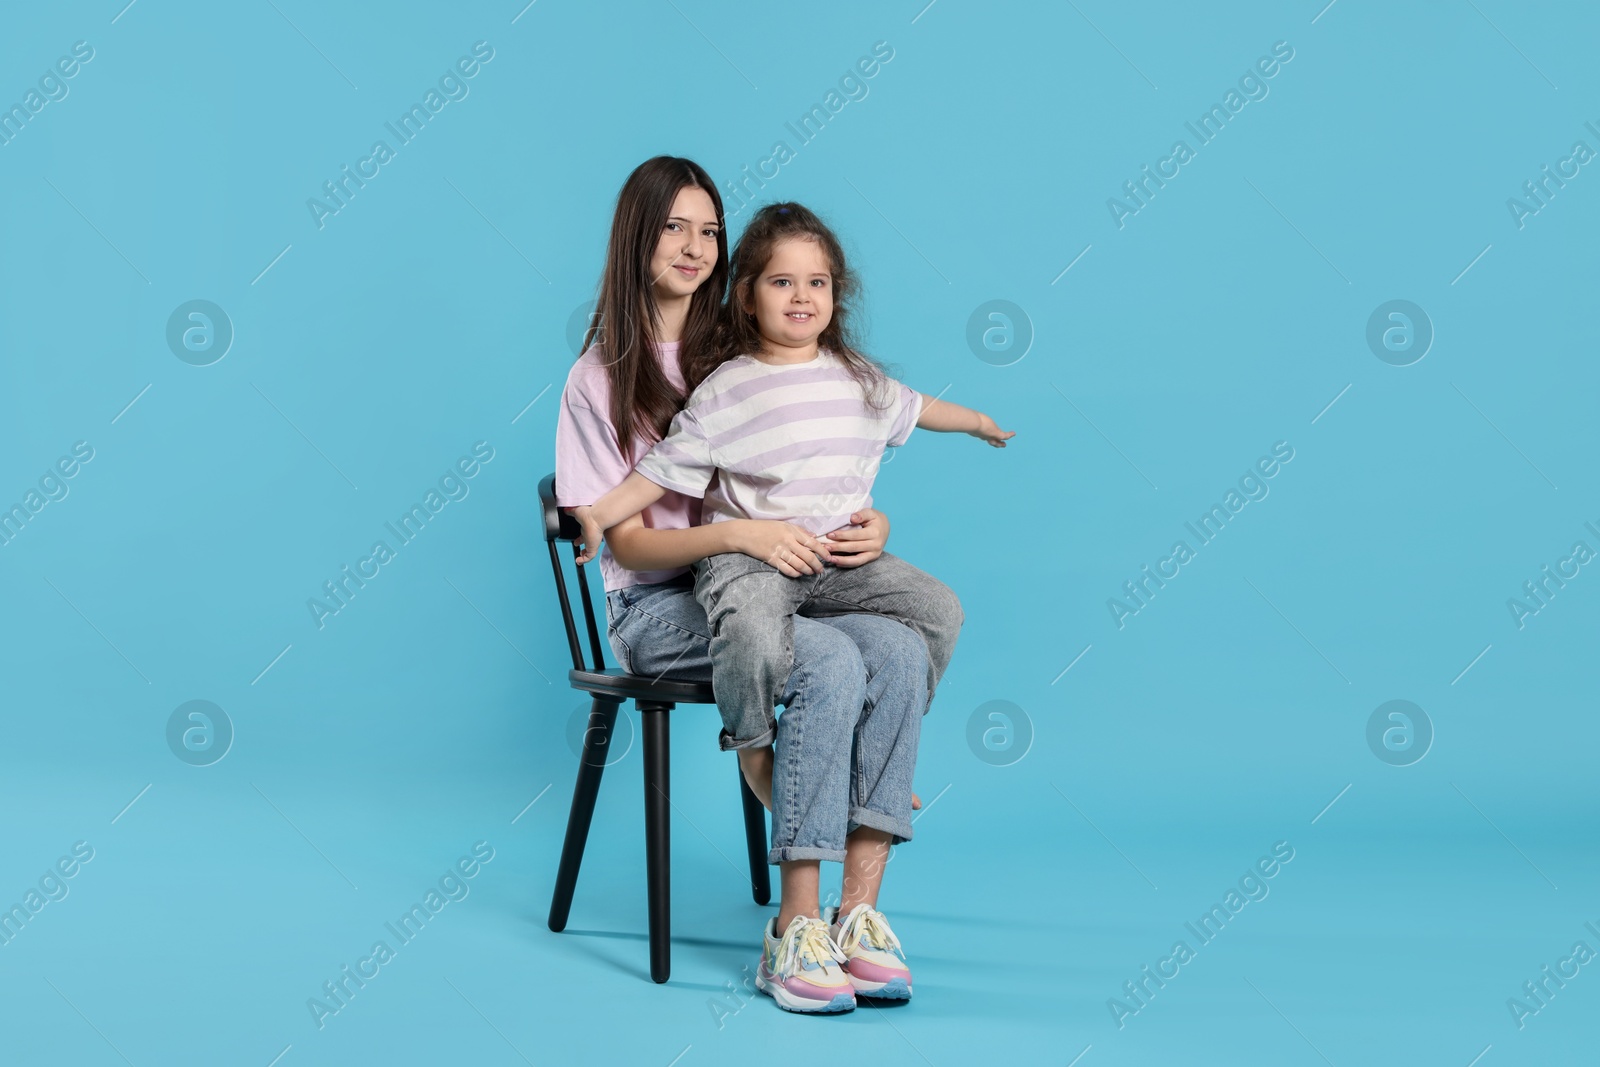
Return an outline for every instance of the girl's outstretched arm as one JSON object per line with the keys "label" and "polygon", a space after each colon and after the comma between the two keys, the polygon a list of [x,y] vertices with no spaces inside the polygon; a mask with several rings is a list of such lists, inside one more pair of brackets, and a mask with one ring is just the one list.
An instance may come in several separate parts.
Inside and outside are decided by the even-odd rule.
{"label": "girl's outstretched arm", "polygon": [[604,495],[594,505],[572,509],[583,529],[582,550],[576,559],[579,564],[586,563],[596,555],[606,530],[643,510],[660,499],[665,493],[665,489],[634,471],[621,484]]}
{"label": "girl's outstretched arm", "polygon": [[966,433],[979,438],[996,447],[1005,447],[1008,440],[1015,436],[1015,431],[1001,431],[996,423],[986,414],[943,400],[923,395],[921,412],[917,421],[917,427],[938,432],[955,432]]}

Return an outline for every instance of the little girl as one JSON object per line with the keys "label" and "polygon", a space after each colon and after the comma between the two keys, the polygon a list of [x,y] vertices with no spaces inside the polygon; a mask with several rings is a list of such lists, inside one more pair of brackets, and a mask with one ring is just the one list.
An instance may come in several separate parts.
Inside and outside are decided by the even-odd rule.
{"label": "little girl", "polygon": [[[845,311],[854,285],[837,238],[812,212],[793,203],[766,206],[755,215],[732,256],[732,291],[716,356],[688,372],[693,392],[669,431],[623,483],[589,507],[575,510],[585,533],[580,563],[593,557],[606,530],[657,501],[668,489],[704,500],[703,522],[769,518],[793,523],[819,536],[848,525],[851,514],[871,505],[870,490],[885,447],[903,444],[915,426],[942,432],[966,432],[1001,448],[1012,435],[981,413],[924,396],[893,380],[850,343]],[[695,594],[710,621],[713,683],[724,725],[720,747],[752,756],[767,751],[775,735],[774,701],[791,669],[793,617],[868,612],[901,621],[924,637],[930,659],[929,697],[947,666],[961,619],[947,609],[954,600],[937,580],[888,553],[858,568],[818,567],[786,548],[766,562],[738,553],[709,556],[696,566]],[[798,997],[784,996],[790,980],[826,988],[845,956],[824,951],[833,941],[798,928],[799,913],[780,940],[771,926],[757,984],[790,1010],[830,1010],[811,988]],[[862,971],[881,970],[881,957],[860,961]],[[784,892],[785,912],[796,906]]]}

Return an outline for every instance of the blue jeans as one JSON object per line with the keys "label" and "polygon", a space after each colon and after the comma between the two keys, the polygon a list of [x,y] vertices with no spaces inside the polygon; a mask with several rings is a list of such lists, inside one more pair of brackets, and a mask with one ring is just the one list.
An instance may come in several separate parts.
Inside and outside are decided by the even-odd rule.
{"label": "blue jeans", "polygon": [[930,667],[924,690],[931,697],[950,660],[964,617],[956,594],[934,577],[887,552],[863,565],[845,568],[828,563],[820,574],[789,578],[772,565],[741,553],[708,555],[695,565],[695,596],[706,614],[711,633],[710,652],[717,702],[725,725],[719,742],[725,750],[769,745],[775,729],[774,706],[782,702],[780,692],[794,665],[792,623],[798,615],[821,620],[849,614],[876,614],[904,624],[923,638]]}
{"label": "blue jeans", "polygon": [[[928,704],[928,653],[924,640],[901,623],[865,613],[818,620],[797,616],[794,621],[794,666],[779,695],[785,711],[777,718],[770,863],[810,859],[844,861],[846,836],[862,825],[889,833],[895,845],[911,840],[911,793],[922,718]],[[631,674],[705,681],[711,678],[710,627],[687,579],[668,583],[631,587],[607,593],[608,637],[621,665]]]}

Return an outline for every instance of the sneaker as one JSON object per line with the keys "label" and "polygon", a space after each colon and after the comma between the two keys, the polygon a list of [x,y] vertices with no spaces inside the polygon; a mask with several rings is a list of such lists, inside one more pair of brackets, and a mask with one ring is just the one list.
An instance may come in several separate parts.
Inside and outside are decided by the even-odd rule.
{"label": "sneaker", "polygon": [[881,912],[864,903],[858,905],[841,920],[837,907],[830,906],[823,913],[833,939],[844,955],[843,967],[856,994],[860,996],[896,1000],[909,1000],[912,995],[912,978],[899,941]]}
{"label": "sneaker", "polygon": [[756,988],[773,998],[781,1009],[793,1012],[842,1012],[854,1010],[856,1004],[851,980],[838,965],[846,959],[829,936],[828,927],[819,919],[797,915],[779,937],[774,916],[764,929],[764,949],[756,977]]}

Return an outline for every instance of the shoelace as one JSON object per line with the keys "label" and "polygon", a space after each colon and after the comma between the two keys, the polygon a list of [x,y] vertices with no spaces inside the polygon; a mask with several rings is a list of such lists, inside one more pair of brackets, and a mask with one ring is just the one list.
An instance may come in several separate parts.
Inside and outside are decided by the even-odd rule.
{"label": "shoelace", "polygon": [[841,929],[838,944],[843,952],[847,953],[859,944],[871,949],[897,952],[905,960],[905,955],[897,937],[893,932],[883,914],[863,903],[851,912]]}
{"label": "shoelace", "polygon": [[819,919],[797,916],[786,931],[779,945],[774,971],[782,977],[791,977],[797,974],[808,960],[826,968],[828,960],[842,963],[847,959],[829,936],[827,925]]}

